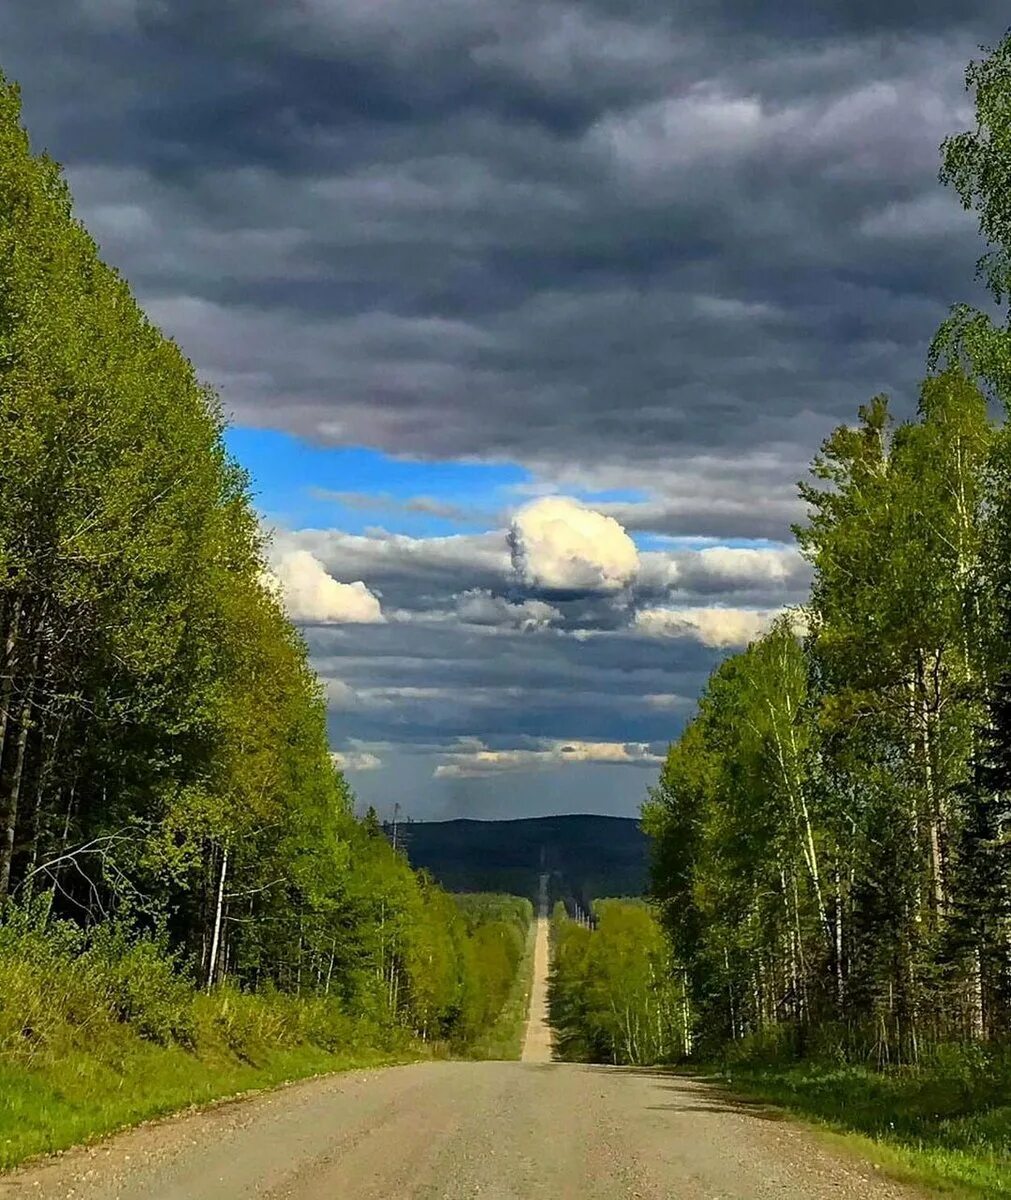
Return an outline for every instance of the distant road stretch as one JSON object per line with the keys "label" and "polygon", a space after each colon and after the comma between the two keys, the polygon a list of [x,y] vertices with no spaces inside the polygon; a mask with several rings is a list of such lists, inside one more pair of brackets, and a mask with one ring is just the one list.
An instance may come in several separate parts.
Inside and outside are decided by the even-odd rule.
{"label": "distant road stretch", "polygon": [[549,925],[548,874],[541,874],[539,886],[539,903],[536,924],[534,958],[529,1013],[521,1059],[525,1062],[550,1062],[552,1058],[552,1039],[549,1021],[548,992],[549,970]]}

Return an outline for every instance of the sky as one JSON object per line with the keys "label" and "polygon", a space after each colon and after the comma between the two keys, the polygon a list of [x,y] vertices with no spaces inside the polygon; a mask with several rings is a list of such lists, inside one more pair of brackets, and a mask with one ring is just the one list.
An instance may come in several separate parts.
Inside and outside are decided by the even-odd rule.
{"label": "sky", "polygon": [[888,392],[899,417],[913,413],[930,337],[955,300],[979,302],[976,222],[937,181],[939,142],[973,123],[962,75],[969,58],[1005,33],[1007,6],[988,0],[780,0],[272,0],[1,0],[0,67],[20,83],[32,142],[64,164],[80,216],[154,321],[180,344],[230,416],[229,448],[249,471],[256,505],[272,535],[271,568],[326,688],[331,745],[361,801],[418,818],[522,816],[581,811],[634,815],[713,666],[805,596],[808,576],[789,531],[803,515],[795,490],[822,438],[873,394]]}

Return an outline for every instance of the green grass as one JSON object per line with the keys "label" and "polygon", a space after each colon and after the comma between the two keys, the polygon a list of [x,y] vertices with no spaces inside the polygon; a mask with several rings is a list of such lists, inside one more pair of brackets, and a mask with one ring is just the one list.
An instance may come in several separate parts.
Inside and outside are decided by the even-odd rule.
{"label": "green grass", "polygon": [[1011,1077],[1001,1072],[964,1063],[915,1071],[879,1072],[863,1067],[808,1064],[765,1067],[738,1067],[718,1072],[718,1077],[736,1093],[773,1104],[804,1118],[831,1135],[835,1144],[870,1160],[891,1175],[917,1182],[947,1196],[999,1198],[1011,1196]]}
{"label": "green grass", "polygon": [[137,1038],[124,1039],[115,1054],[104,1047],[101,1056],[78,1050],[46,1063],[27,1064],[0,1060],[0,1170],[9,1168],[25,1159],[93,1140],[118,1129],[193,1106],[319,1074],[366,1066],[387,1065],[420,1057],[418,1052],[354,1048],[341,1053],[310,1045],[259,1051],[251,1061],[223,1048],[197,1053],[175,1046],[156,1046]]}
{"label": "green grass", "polygon": [[350,1067],[405,1061],[428,1054],[408,1031],[388,1021],[346,1011],[337,997],[291,995],[268,988],[252,994],[227,983],[207,993],[196,990],[158,943],[110,927],[85,933],[68,922],[43,922],[13,909],[0,924],[0,1170],[32,1156],[61,1149],[173,1111],[300,1078]]}
{"label": "green grass", "polygon": [[[345,1010],[338,999],[319,996],[298,997],[268,989],[252,994],[226,984],[207,994],[195,990],[157,943],[115,933],[86,935],[66,922],[43,928],[18,915],[0,926],[0,1171],[29,1158],[95,1139],[138,1122],[297,1079],[357,1067],[384,1065],[449,1054],[449,1044],[420,1042],[385,1016],[374,1019]],[[532,972],[534,927],[531,922],[521,961],[499,1018],[465,1057],[519,1058]]]}
{"label": "green grass", "polygon": [[533,975],[534,950],[536,935],[536,921],[530,921],[523,954],[507,998],[497,1019],[483,1035],[467,1050],[466,1058],[501,1061],[520,1060],[528,1014]]}

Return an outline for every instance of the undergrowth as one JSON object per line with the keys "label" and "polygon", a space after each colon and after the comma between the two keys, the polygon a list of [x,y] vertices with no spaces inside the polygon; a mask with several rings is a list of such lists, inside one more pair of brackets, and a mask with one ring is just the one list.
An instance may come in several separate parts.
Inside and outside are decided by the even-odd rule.
{"label": "undergrowth", "polygon": [[488,1029],[467,1051],[467,1057],[473,1059],[503,1061],[515,1061],[521,1058],[528,1017],[533,974],[534,952],[536,937],[536,923],[531,921],[527,928],[523,954],[516,969],[507,997],[497,1019]]}
{"label": "undergrowth", "polygon": [[35,1154],[57,1150],[141,1120],[244,1091],[346,1067],[404,1061],[421,1056],[420,1044],[402,1027],[347,1014],[336,999],[321,996],[299,997],[267,989],[251,994],[226,984],[204,994],[191,986],[159,942],[100,927],[87,934],[70,923],[54,922],[43,930],[14,913],[0,927],[0,1170]]}
{"label": "undergrowth", "polygon": [[1011,1048],[949,1045],[934,1047],[919,1066],[879,1069],[869,1066],[814,1061],[795,1063],[750,1062],[739,1054],[719,1067],[719,1076],[735,1091],[781,1107],[841,1136],[844,1143],[893,1173],[915,1179],[947,1194],[988,1198],[1011,1197]]}

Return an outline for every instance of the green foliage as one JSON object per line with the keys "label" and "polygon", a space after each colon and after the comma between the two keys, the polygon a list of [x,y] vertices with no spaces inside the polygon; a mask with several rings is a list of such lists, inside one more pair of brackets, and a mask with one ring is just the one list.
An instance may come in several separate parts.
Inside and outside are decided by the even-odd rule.
{"label": "green foliage", "polygon": [[[289,881],[287,913],[339,889],[346,861],[337,844],[345,797],[328,761],[322,696],[307,667],[304,648],[263,579],[260,537],[241,473],[224,453],[218,409],[177,348],[151,326],[118,276],[101,262],[91,239],[72,216],[69,195],[54,164],[33,155],[18,121],[18,93],[0,80],[0,428],[0,860],[0,896],[50,892],[54,911],[94,922],[117,912],[170,921],[171,936],[198,974],[212,982],[255,950],[242,935],[268,912],[278,933],[276,880]],[[257,954],[248,968],[277,975],[281,964]]]}
{"label": "green foliage", "polygon": [[[401,982],[396,1009],[389,1004],[390,969],[378,974],[384,957],[373,963],[352,1003],[336,989],[306,988],[301,995],[266,984],[251,992],[226,979],[208,992],[192,987],[164,942],[110,921],[85,931],[75,922],[51,918],[44,904],[29,910],[8,907],[0,931],[0,1168],[34,1152],[53,1149],[180,1106],[293,1077],[352,1065],[404,1060],[424,1053],[421,1039],[451,1038],[456,1048],[482,1056],[510,1056],[513,1031],[498,1021],[515,1022],[516,996],[525,1003],[530,963],[521,955],[531,918],[530,902],[501,896],[451,898],[415,876],[381,838],[375,848],[383,861],[397,868],[411,902],[429,911],[399,923],[400,934],[411,941],[402,963],[388,941],[384,952]],[[522,950],[506,979],[497,950],[506,930]],[[472,1012],[460,1004],[467,994],[476,998]],[[450,955],[433,971],[440,949]],[[501,1011],[507,998],[515,1002],[508,1014]]]}
{"label": "green foliage", "polygon": [[942,146],[941,180],[955,188],[964,208],[978,214],[980,232],[988,248],[977,262],[977,274],[985,282],[1004,320],[995,321],[990,314],[963,303],[955,306],[933,340],[930,365],[966,366],[1007,406],[1011,398],[1011,324],[1006,310],[1011,293],[1011,206],[1007,200],[1011,190],[1011,30],[984,59],[971,61],[965,73],[966,89],[974,94],[976,127],[947,138]]}
{"label": "green foliage", "polygon": [[917,1060],[925,1042],[998,1033],[1008,1018],[997,997],[1004,984],[981,966],[998,958],[1000,892],[982,895],[994,872],[980,872],[979,793],[974,791],[987,703],[1007,650],[993,635],[998,575],[987,546],[1001,499],[995,466],[1003,435],[995,436],[979,389],[950,370],[925,382],[918,420],[893,429],[881,398],[861,410],[859,426],[836,430],[811,468],[816,484],[802,486],[811,517],[796,533],[815,572],[802,643],[787,619],[713,672],[695,718],[670,753],[644,815],[655,842],[655,887],[677,960],[687,972],[697,1032],[710,1053],[727,1040],[764,1038],[775,1025],[789,1024],[794,1052],[806,1052],[820,1029],[832,1028],[845,1054],[866,1054],[881,1062]]}
{"label": "green foliage", "polygon": [[533,921],[533,907],[529,900],[520,897],[479,893],[456,895],[454,899],[466,932],[468,977],[463,988],[460,1021],[464,1042],[470,1042],[494,1029],[521,977],[522,966]]}
{"label": "green foliage", "polygon": [[558,1055],[566,1060],[638,1065],[671,1062],[685,1057],[685,1011],[680,987],[673,983],[668,951],[660,924],[650,907],[642,901],[601,900],[594,904],[592,927],[571,920],[559,902],[552,919],[553,956],[549,996],[551,1019]]}
{"label": "green foliage", "polygon": [[524,939],[523,950],[497,1018],[465,1048],[467,1057],[480,1060],[515,1061],[521,1058],[528,1020],[532,986],[536,937],[536,922],[530,921]]}
{"label": "green foliage", "polygon": [[[164,944],[111,925],[99,925],[87,934],[70,921],[43,922],[35,915],[12,911],[0,928],[0,971],[5,982],[0,994],[0,1063],[54,1064],[83,1047],[100,1056],[110,1052],[126,1038],[192,1050],[213,1042],[246,1059],[274,1049],[310,1044],[324,1050],[361,1049],[360,1020],[350,1015],[336,998],[319,995],[298,997],[267,987],[254,994],[224,983],[209,994],[196,990],[182,977]],[[378,1048],[409,1035],[388,1017],[382,1026],[369,1026],[368,1045]]]}
{"label": "green foliage", "polygon": [[[351,1002],[337,991],[306,987],[301,995],[281,991],[269,982],[252,992],[225,981],[207,994],[192,988],[164,943],[114,924],[101,924],[86,932],[72,921],[47,919],[46,911],[28,912],[11,908],[0,926],[0,1061],[56,1061],[80,1043],[85,1030],[91,1047],[116,1041],[127,1026],[132,1035],[156,1044],[195,1048],[209,1038],[241,1056],[309,1043],[325,1050],[361,1049],[352,1036],[366,1018],[373,1046],[384,1045],[383,1029],[428,1040],[451,1040],[463,1048],[495,1023],[516,981],[531,916],[530,902],[508,897],[466,897],[464,905],[420,880],[401,864],[403,883],[416,889],[408,898],[423,911],[399,925],[406,942],[402,955],[394,949],[396,933],[387,927],[389,942]],[[397,1008],[387,1003],[391,986],[397,991]]]}
{"label": "green foliage", "polygon": [[[47,1025],[48,1043],[10,1052],[6,1042],[0,1049],[0,1171],[33,1154],[54,1151],[107,1133],[128,1124],[220,1098],[318,1073],[416,1059],[423,1051],[404,1029],[347,1014],[336,1001],[321,997],[302,999],[277,993],[243,994],[226,984],[209,995],[192,991],[176,999],[188,1029],[184,1045],[174,1038],[157,1042],[142,1034],[142,1021],[126,1020],[102,999],[102,979],[75,977],[65,961],[45,981],[58,1006],[58,1016]],[[31,970],[6,958],[2,965],[21,995],[39,988]],[[146,1018],[156,1010],[146,1004]]]}

